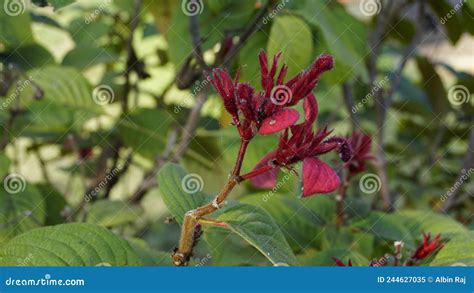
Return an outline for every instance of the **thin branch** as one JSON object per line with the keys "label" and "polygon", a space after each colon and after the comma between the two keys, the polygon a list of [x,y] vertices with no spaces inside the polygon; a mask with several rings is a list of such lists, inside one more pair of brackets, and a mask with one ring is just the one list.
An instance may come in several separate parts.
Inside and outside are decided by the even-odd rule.
{"label": "thin branch", "polygon": [[348,112],[350,117],[352,128],[353,131],[360,130],[360,125],[359,118],[356,112],[353,111],[355,105],[354,100],[354,98],[351,85],[347,82],[344,82],[342,86],[344,101]]}

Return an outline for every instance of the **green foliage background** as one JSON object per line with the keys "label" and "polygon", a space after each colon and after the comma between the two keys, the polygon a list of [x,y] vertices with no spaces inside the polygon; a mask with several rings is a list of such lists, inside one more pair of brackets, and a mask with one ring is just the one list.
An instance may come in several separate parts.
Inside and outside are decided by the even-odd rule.
{"label": "green foliage background", "polygon": [[[132,36],[134,1],[117,0],[111,1],[14,1],[2,0],[0,12],[0,175],[4,182],[13,174],[19,176],[22,186],[13,193],[3,183],[0,187],[0,265],[171,265],[170,255],[179,239],[179,226],[185,212],[210,201],[223,185],[233,165],[238,148],[239,137],[215,92],[211,91],[205,102],[196,132],[185,154],[177,163],[169,162],[182,136],[181,132],[205,83],[202,76],[184,85],[182,70],[193,51],[188,18],[179,0],[143,0],[139,8],[138,23]],[[357,1],[344,5],[336,1],[286,0],[272,2],[259,27],[227,65],[232,74],[241,67],[241,79],[260,87],[257,53],[263,48],[270,56],[280,51],[292,76],[304,69],[321,53],[331,53],[336,59],[335,69],[323,76],[315,92],[319,103],[318,125],[328,124],[338,135],[347,135],[353,127],[351,111],[358,117],[361,129],[374,137],[374,153],[382,132],[389,191],[394,198],[393,211],[388,213],[382,203],[380,192],[364,193],[359,186],[360,175],[352,181],[345,203],[346,224],[339,230],[335,225],[335,194],[300,199],[301,181],[295,176],[280,179],[281,187],[271,193],[243,182],[234,192],[224,208],[212,217],[228,224],[230,229],[205,228],[192,260],[192,265],[333,265],[332,256],[362,266],[389,253],[388,262],[392,265],[393,241],[404,241],[403,257],[407,258],[421,241],[421,232],[441,234],[446,246],[435,256],[425,261],[423,265],[474,265],[473,180],[468,176],[457,189],[456,198],[449,210],[442,211],[443,197],[459,180],[459,176],[473,171],[473,117],[474,67],[471,47],[467,46],[471,70],[458,69],[450,63],[453,54],[435,58],[424,50],[410,48],[421,28],[424,47],[432,44],[459,45],[465,40],[471,41],[474,30],[474,4],[468,0],[453,14],[453,1],[426,1],[427,19],[422,21],[410,12],[421,1],[408,0],[390,17],[390,29],[376,42],[380,44],[375,78],[382,92],[390,91],[401,59],[411,50],[381,131],[376,121],[377,100],[366,96],[374,89],[367,64],[372,53],[369,42],[381,14],[366,15]],[[198,17],[204,57],[208,64],[215,64],[223,37],[236,37],[249,26],[260,9],[268,3],[264,0],[204,0]],[[242,170],[250,170],[278,141],[276,136],[255,138],[249,148]],[[191,194],[185,192],[181,183],[187,174],[198,174],[203,189]],[[466,102],[458,103],[449,97],[454,86],[467,90]],[[344,100],[343,84],[351,90],[356,112]],[[20,14],[6,8],[14,2],[19,3]],[[365,173],[377,173],[373,164]],[[130,47],[136,56],[130,64]],[[339,168],[337,158],[328,157]]]}

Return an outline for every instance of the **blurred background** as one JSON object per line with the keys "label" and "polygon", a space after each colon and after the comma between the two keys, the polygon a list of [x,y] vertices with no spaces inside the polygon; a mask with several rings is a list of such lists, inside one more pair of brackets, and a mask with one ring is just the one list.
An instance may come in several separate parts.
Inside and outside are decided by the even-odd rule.
{"label": "blurred background", "polygon": [[[169,255],[179,240],[179,226],[157,183],[157,175],[167,162],[176,162],[194,176],[195,192],[212,195],[220,190],[233,166],[239,143],[239,136],[218,96],[203,73],[217,67],[228,69],[232,77],[240,67],[240,79],[260,89],[260,74],[257,55],[262,48],[270,57],[281,51],[281,60],[289,66],[288,76],[293,76],[308,67],[318,55],[325,53],[335,56],[335,68],[322,76],[315,92],[319,105],[318,126],[328,125],[338,136],[360,131],[372,137],[372,153],[378,159],[369,163],[368,169],[351,181],[344,203],[345,227],[334,226],[336,203],[334,193],[300,200],[301,183],[299,177],[281,174],[279,187],[271,193],[243,182],[233,193],[230,200],[262,207],[273,217],[301,265],[332,265],[332,256],[361,265],[393,251],[393,241],[403,240],[407,256],[421,239],[421,232],[441,233],[446,241],[459,232],[469,244],[474,239],[473,228],[474,118],[472,93],[474,89],[474,2],[439,0],[364,1],[270,0],[140,0],[129,1],[121,0],[0,0],[0,177],[4,181],[0,190],[0,248],[18,235],[41,227],[67,223],[85,222],[104,227],[129,242],[144,265],[171,265]],[[251,245],[237,236],[220,231],[204,234],[195,254],[194,265],[269,265],[269,261]],[[244,172],[250,171],[260,158],[277,145],[277,135],[254,138],[243,164]],[[0,254],[0,262],[10,265],[36,265],[46,263],[39,257],[30,259],[24,250],[10,260],[5,248]],[[327,160],[338,169],[342,166],[337,157],[329,155]],[[474,255],[472,248],[464,253],[471,263]],[[450,254],[436,264],[449,264]]]}

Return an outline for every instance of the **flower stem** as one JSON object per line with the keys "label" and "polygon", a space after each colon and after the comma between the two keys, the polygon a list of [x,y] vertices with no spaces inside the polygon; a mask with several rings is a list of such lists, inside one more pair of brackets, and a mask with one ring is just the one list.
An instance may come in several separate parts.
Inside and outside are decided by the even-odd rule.
{"label": "flower stem", "polygon": [[344,224],[344,201],[347,190],[349,185],[350,177],[348,174],[344,179],[342,184],[340,187],[336,196],[336,226],[339,228],[343,226]]}
{"label": "flower stem", "polygon": [[[210,224],[209,220],[202,220],[203,217],[212,213],[219,209],[224,203],[227,197],[237,184],[242,181],[239,175],[244,157],[246,152],[249,141],[245,140],[241,140],[239,151],[234,168],[227,182],[219,193],[212,202],[193,210],[188,211],[185,215],[182,227],[180,240],[178,248],[175,251],[172,256],[173,264],[177,266],[186,266],[191,256],[195,244],[194,233],[197,224],[201,223]],[[219,224],[222,226],[223,222]]]}

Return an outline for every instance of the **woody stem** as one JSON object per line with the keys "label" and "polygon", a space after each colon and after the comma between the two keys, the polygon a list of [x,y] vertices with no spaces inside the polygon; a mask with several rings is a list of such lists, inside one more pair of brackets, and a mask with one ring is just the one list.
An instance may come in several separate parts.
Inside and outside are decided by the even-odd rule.
{"label": "woody stem", "polygon": [[245,154],[249,141],[245,140],[241,140],[239,151],[234,168],[227,182],[219,193],[214,199],[213,201],[205,205],[189,211],[185,215],[183,222],[178,249],[172,255],[174,265],[179,266],[186,266],[191,256],[195,244],[194,233],[196,225],[198,224],[203,217],[212,213],[219,209],[224,203],[227,197],[236,185],[241,181],[239,175]]}
{"label": "woody stem", "polygon": [[349,185],[350,177],[348,174],[347,176],[345,176],[344,180],[338,191],[337,195],[336,196],[336,224],[338,228],[339,228],[344,225],[344,201],[347,190]]}

